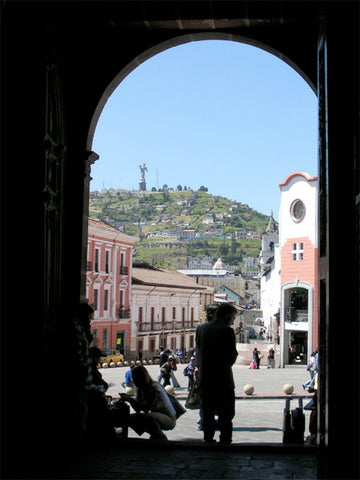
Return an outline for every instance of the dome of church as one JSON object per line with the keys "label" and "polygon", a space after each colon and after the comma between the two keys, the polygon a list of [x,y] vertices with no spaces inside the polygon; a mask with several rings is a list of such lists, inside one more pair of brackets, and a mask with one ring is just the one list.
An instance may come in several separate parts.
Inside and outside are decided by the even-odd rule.
{"label": "dome of church", "polygon": [[215,263],[213,267],[214,271],[216,269],[222,269],[223,267],[223,263],[221,259],[222,258],[218,258],[218,259]]}

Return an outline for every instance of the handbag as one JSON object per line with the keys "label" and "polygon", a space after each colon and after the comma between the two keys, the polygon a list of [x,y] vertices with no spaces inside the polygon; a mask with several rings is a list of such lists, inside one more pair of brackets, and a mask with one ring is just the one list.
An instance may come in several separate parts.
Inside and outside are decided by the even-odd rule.
{"label": "handbag", "polygon": [[200,389],[197,381],[195,380],[190,391],[187,399],[185,405],[186,408],[191,409],[198,409],[202,408],[202,402],[200,394]]}
{"label": "handbag", "polygon": [[184,408],[184,407],[175,396],[167,392],[167,394],[175,410],[176,414],[176,419],[177,419],[186,412],[186,408]]}

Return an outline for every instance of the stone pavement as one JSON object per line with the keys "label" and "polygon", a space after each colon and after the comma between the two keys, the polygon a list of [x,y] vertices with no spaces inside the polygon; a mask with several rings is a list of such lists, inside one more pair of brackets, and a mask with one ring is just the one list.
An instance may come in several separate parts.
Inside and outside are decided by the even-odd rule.
{"label": "stone pavement", "polygon": [[18,479],[67,479],[71,480],[122,479],[156,480],[161,479],[173,480],[223,479],[260,480],[315,480],[317,476],[317,459],[315,453],[304,449],[280,449],[268,447],[265,450],[254,446],[250,448],[233,446],[221,447],[217,444],[213,447],[206,447],[202,444],[183,444],[170,442],[163,444],[157,444],[142,440],[131,440],[126,443],[99,449],[73,457],[45,457],[35,468],[32,464],[30,470],[27,465],[25,469],[29,474],[11,477]]}
{"label": "stone pavement", "polygon": [[[291,367],[284,369],[268,370],[264,368],[257,371],[241,366],[234,366],[237,397],[234,424],[233,444],[229,446],[222,446],[218,443],[211,445],[205,444],[202,439],[202,432],[197,429],[198,410],[189,410],[178,420],[176,428],[170,432],[166,432],[169,442],[150,442],[145,435],[140,438],[129,429],[129,440],[106,446],[99,440],[100,447],[76,456],[50,456],[30,460],[28,465],[22,465],[21,474],[17,477],[14,469],[14,479],[71,479],[75,480],[88,479],[138,479],[145,480],[169,479],[184,480],[207,479],[276,480],[315,480],[318,476],[318,453],[315,447],[305,446],[287,446],[282,444],[282,420],[285,396],[282,390],[283,383],[292,383],[295,388],[295,393],[304,394],[301,384],[309,378],[305,367]],[[109,388],[109,393],[115,396],[122,391],[121,383],[124,379],[126,368],[100,369],[105,380],[115,384]],[[182,375],[184,365],[180,365],[177,375],[181,388],[176,390],[178,398],[184,403],[187,393],[187,378]],[[252,383],[255,387],[255,394],[250,397],[242,395],[242,386],[247,383]],[[159,366],[148,366],[152,378],[157,378]],[[292,408],[297,406],[297,400],[292,400]]]}
{"label": "stone pavement", "polygon": [[[309,376],[305,366],[296,366],[283,369],[268,369],[264,366],[258,370],[250,370],[247,366],[235,365],[233,369],[236,388],[236,413],[233,423],[233,443],[251,443],[255,444],[272,443],[282,444],[283,412],[285,405],[285,399],[291,398],[291,409],[298,406],[298,396],[304,397],[304,406],[312,396],[303,390],[302,383],[308,380]],[[198,430],[197,423],[199,414],[198,410],[188,410],[178,421],[175,429],[166,433],[169,440],[178,441],[201,441],[203,437],[202,432]],[[115,384],[108,389],[109,394],[117,397],[119,392],[123,391],[121,384],[124,380],[126,367],[100,370],[105,380]],[[178,399],[184,403],[187,396],[187,378],[182,373],[185,365],[178,365],[176,376],[182,388],[174,390]],[[289,396],[283,393],[283,385],[288,383],[294,384],[294,394]],[[250,396],[243,394],[243,386],[250,383],[255,387],[254,394]],[[151,376],[156,380],[159,370],[159,366],[146,366]],[[306,419],[305,423],[306,427],[305,436],[309,435],[308,430],[310,411],[304,411]],[[129,430],[129,438],[139,438],[133,431]],[[221,385],[214,385],[214,388],[221,388]],[[143,434],[143,438],[148,438],[147,434]],[[214,438],[218,439],[218,432]]]}

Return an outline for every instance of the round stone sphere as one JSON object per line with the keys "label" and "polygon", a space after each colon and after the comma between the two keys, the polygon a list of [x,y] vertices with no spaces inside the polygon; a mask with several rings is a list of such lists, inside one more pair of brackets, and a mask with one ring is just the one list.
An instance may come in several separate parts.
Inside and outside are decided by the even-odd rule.
{"label": "round stone sphere", "polygon": [[250,395],[254,393],[254,386],[250,384],[246,384],[243,388],[243,392],[247,395]]}
{"label": "round stone sphere", "polygon": [[108,363],[103,362],[105,363],[102,364],[102,368],[108,368],[109,367]]}
{"label": "round stone sphere", "polygon": [[112,368],[116,366],[115,362],[110,362],[109,366]]}
{"label": "round stone sphere", "polygon": [[174,387],[172,385],[168,385],[164,387],[166,391],[170,394],[174,394]]}
{"label": "round stone sphere", "polygon": [[123,364],[122,360],[121,362],[120,360],[118,363],[117,361],[117,366],[121,367]]}
{"label": "round stone sphere", "polygon": [[284,394],[285,393],[289,395],[293,393],[294,391],[294,386],[291,384],[285,384],[283,387]]}

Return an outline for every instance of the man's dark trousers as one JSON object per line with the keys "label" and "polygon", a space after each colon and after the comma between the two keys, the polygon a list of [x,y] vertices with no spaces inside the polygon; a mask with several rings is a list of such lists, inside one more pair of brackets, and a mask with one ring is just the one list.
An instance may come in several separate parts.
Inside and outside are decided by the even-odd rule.
{"label": "man's dark trousers", "polygon": [[215,433],[215,422],[214,418],[215,414],[218,415],[218,425],[220,432],[220,443],[231,443],[232,439],[232,420],[235,415],[235,391],[231,388],[219,388],[218,390],[206,388],[202,390],[203,425],[204,439],[206,441],[212,441]]}

